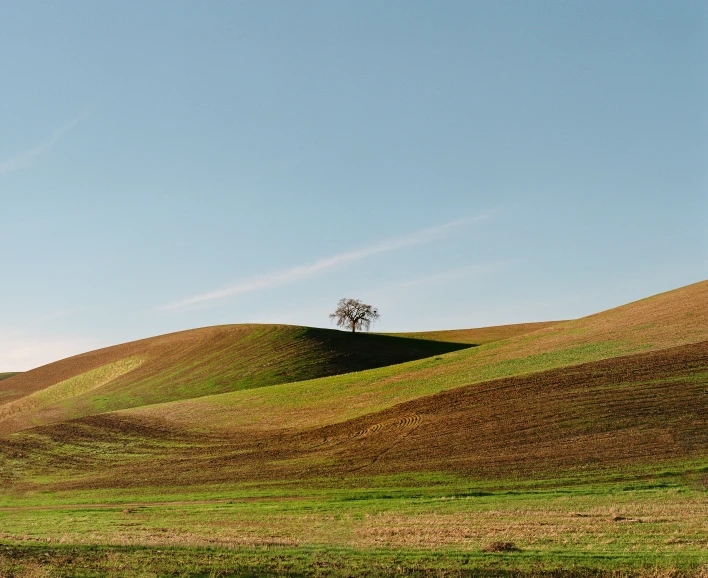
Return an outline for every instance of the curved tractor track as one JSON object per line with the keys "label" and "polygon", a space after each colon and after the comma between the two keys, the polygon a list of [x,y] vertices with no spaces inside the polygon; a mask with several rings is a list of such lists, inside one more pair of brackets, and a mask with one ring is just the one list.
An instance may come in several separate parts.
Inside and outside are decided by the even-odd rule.
{"label": "curved tractor track", "polygon": [[412,413],[400,416],[396,416],[364,426],[359,429],[352,431],[348,431],[342,434],[329,435],[328,433],[324,433],[322,438],[316,440],[310,443],[305,442],[303,447],[310,450],[321,449],[331,449],[346,443],[362,441],[371,436],[380,435],[393,436],[393,439],[400,439],[409,434],[421,424],[422,418],[418,413]]}

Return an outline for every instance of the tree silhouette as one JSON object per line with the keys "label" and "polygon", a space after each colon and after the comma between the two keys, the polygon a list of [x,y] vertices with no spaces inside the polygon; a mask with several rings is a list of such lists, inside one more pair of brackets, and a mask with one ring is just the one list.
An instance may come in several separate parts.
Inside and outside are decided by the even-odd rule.
{"label": "tree silhouette", "polygon": [[379,319],[380,315],[377,309],[358,300],[349,298],[344,298],[339,300],[337,308],[329,317],[336,320],[337,326],[343,327],[350,330],[354,333],[358,329],[369,330],[371,323]]}

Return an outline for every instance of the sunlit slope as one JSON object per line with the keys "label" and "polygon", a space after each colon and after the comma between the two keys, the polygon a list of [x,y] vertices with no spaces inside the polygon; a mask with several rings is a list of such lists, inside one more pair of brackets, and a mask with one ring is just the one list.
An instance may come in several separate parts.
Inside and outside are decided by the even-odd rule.
{"label": "sunlit slope", "polygon": [[87,353],[24,373],[0,382],[0,434],[43,424],[107,411],[309,379],[398,363],[451,351],[465,346],[377,335],[355,334],[331,330],[279,325],[233,325],[204,328],[151,338]]}
{"label": "sunlit slope", "polygon": [[384,409],[401,402],[468,384],[562,367],[635,353],[656,350],[708,340],[708,282],[702,282],[581,319],[557,324],[532,333],[394,367],[385,367],[361,373],[282,385],[256,391],[240,392],[136,410],[136,416],[167,423],[174,427],[202,428],[208,423],[211,430],[269,430],[314,427],[335,423]]}
{"label": "sunlit slope", "polygon": [[413,332],[387,334],[401,337],[458,343],[464,343],[472,345],[480,345],[529,333],[561,323],[557,321],[552,322],[542,322],[515,324],[468,329]]}

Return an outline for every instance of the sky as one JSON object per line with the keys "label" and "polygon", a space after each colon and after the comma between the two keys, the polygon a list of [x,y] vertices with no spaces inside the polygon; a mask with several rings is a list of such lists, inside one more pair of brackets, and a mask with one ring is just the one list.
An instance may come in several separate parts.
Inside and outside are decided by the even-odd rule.
{"label": "sky", "polygon": [[165,1],[68,2],[4,1],[0,29],[0,211],[0,371],[22,371],[83,351],[179,330],[229,323],[286,323],[332,328],[328,315],[341,297],[357,298],[380,309],[376,332],[450,329],[580,317],[708,278],[708,9],[704,1],[472,1]]}

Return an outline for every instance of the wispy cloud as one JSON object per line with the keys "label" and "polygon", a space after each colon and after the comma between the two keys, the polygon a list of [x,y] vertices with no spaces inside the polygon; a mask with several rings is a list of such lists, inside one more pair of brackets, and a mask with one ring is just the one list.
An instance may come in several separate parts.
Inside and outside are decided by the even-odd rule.
{"label": "wispy cloud", "polygon": [[334,268],[347,263],[362,260],[375,255],[430,242],[443,237],[464,226],[487,219],[490,215],[482,215],[475,217],[455,220],[440,226],[422,229],[408,235],[360,249],[343,253],[317,261],[309,265],[299,266],[261,276],[220,289],[204,293],[159,307],[155,310],[161,311],[174,310],[201,303],[248,293],[297,281]]}
{"label": "wispy cloud", "polygon": [[59,129],[48,139],[44,142],[30,149],[5,159],[0,160],[0,175],[2,175],[27,168],[34,164],[39,158],[46,154],[69,132],[87,117],[91,113],[84,113],[65,125]]}

